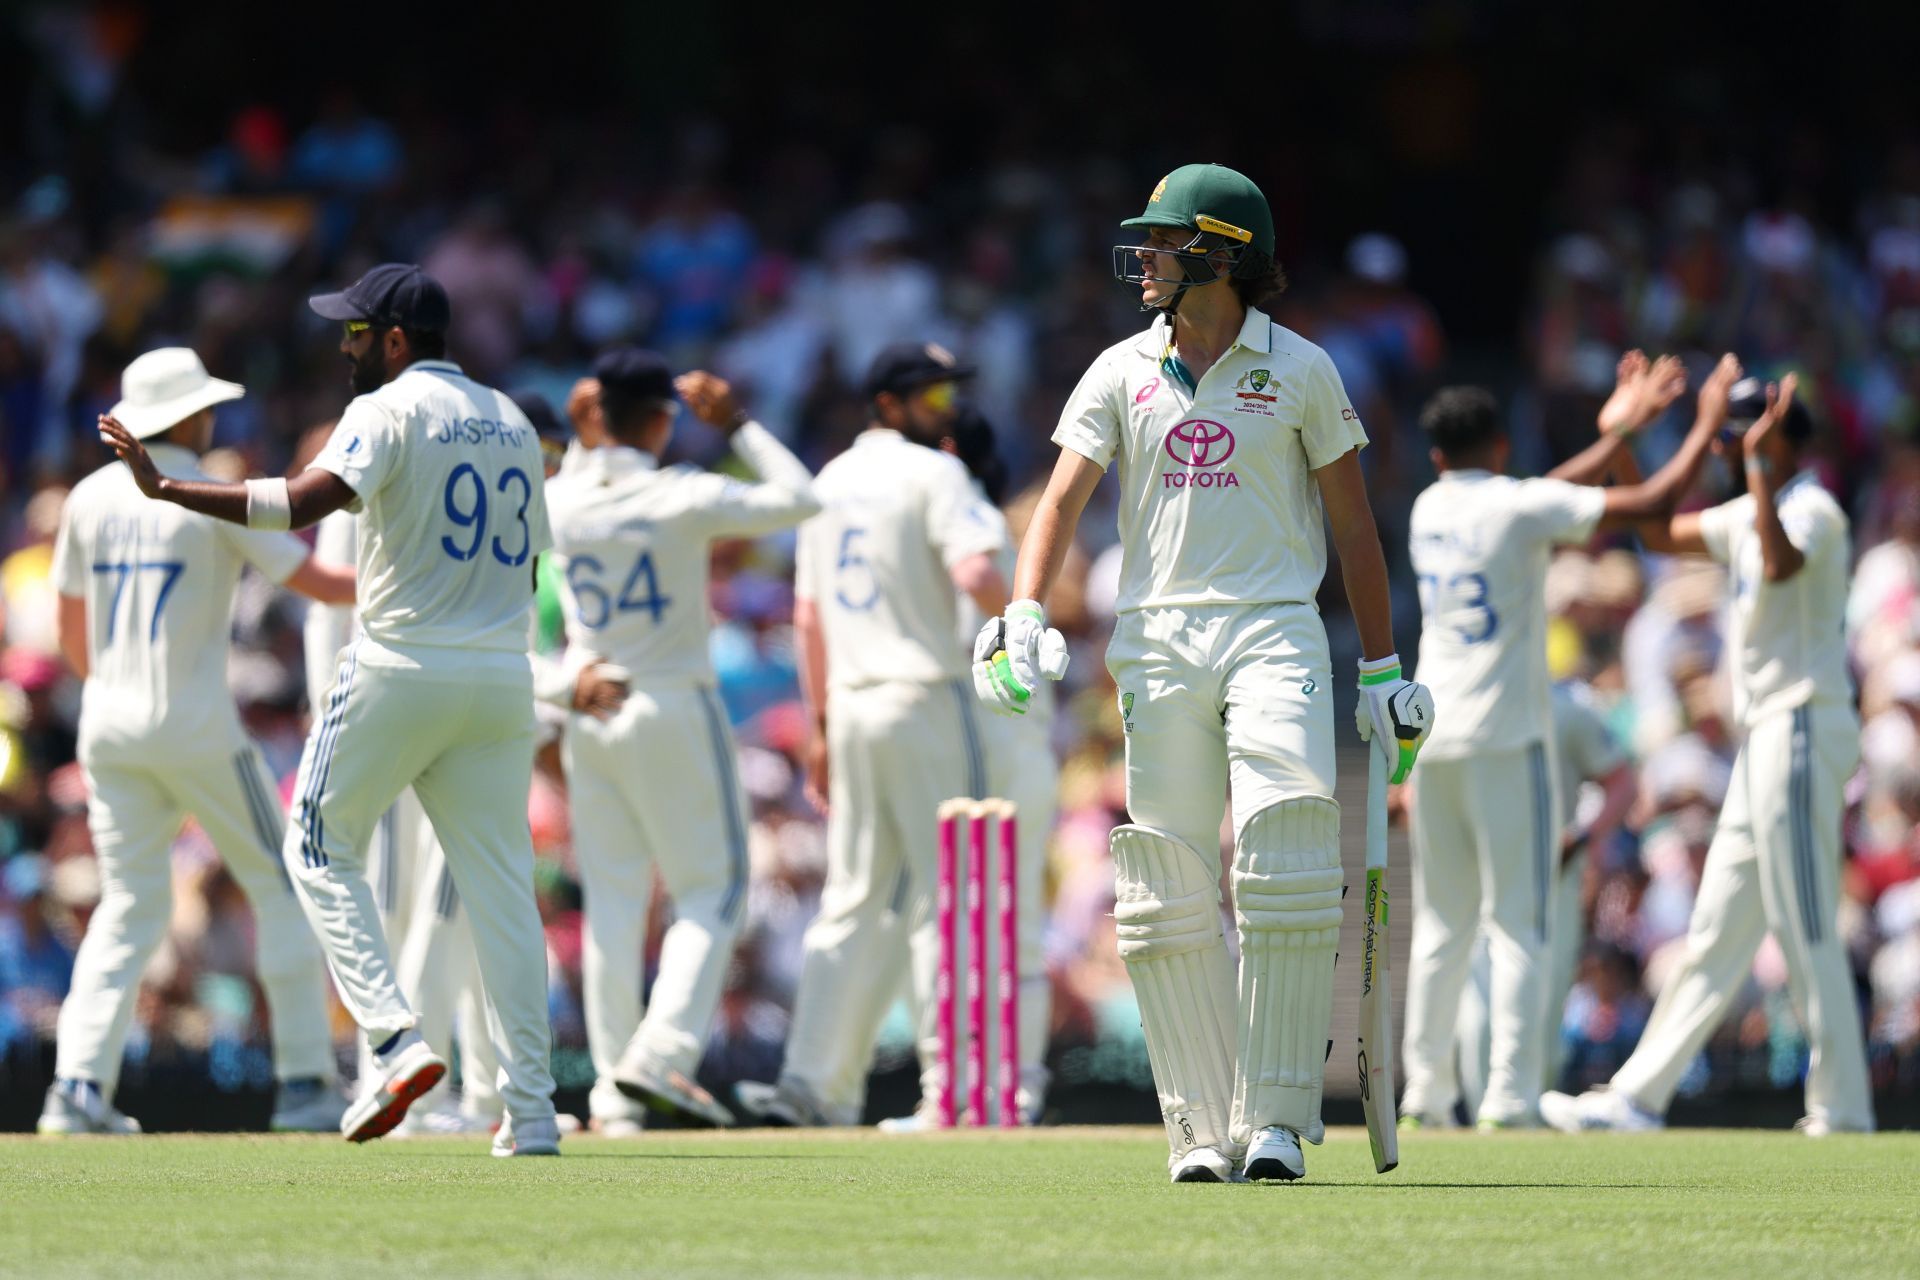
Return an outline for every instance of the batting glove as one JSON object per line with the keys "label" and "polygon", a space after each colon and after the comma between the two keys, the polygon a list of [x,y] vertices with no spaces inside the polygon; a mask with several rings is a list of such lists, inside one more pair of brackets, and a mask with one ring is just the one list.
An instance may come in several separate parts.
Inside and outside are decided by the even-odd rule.
{"label": "batting glove", "polygon": [[987,706],[1002,715],[1024,715],[1041,678],[1056,680],[1062,679],[1070,662],[1065,640],[1058,630],[1046,627],[1044,611],[1035,601],[1021,600],[1012,602],[1001,618],[989,620],[979,633],[974,649],[973,679],[977,696]]}
{"label": "batting glove", "polygon": [[1356,711],[1356,725],[1362,741],[1377,742],[1395,768],[1390,781],[1397,784],[1406,780],[1433,725],[1434,713],[1431,691],[1425,686],[1404,679],[1397,655],[1359,663],[1359,701]]}

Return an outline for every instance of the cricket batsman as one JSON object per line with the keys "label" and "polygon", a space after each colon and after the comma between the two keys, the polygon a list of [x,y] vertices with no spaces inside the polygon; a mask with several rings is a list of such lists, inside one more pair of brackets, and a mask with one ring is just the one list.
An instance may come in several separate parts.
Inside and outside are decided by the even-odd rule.
{"label": "cricket batsman", "polygon": [[[661,357],[632,347],[602,353],[592,370],[609,445],[583,453],[575,468],[552,482],[549,492],[571,665],[596,655],[623,671],[635,686],[624,707],[607,719],[575,715],[564,737],[571,821],[585,901],[584,977],[587,1033],[598,1080],[588,1100],[599,1131],[618,1135],[639,1126],[641,1106],[710,1126],[730,1126],[734,1116],[694,1080],[746,910],[749,817],[736,766],[736,749],[708,653],[710,544],[720,538],[757,536],[796,525],[819,511],[808,468],[739,406],[728,383],[698,370],[675,380]],[[757,481],[747,482],[691,467],[660,467],[680,405],[676,388],[699,417],[724,434]],[[676,918],[665,934],[649,1003],[642,1017],[643,955],[656,868],[673,900]]]}
{"label": "cricket batsman", "polygon": [[418,1018],[401,991],[363,862],[372,830],[403,789],[411,784],[445,850],[463,907],[470,913],[509,1112],[492,1147],[495,1156],[558,1155],[546,998],[546,944],[532,890],[533,851],[525,816],[534,746],[533,679],[526,648],[536,556],[550,545],[540,445],[533,427],[507,396],[470,379],[444,355],[451,307],[442,285],[411,264],[382,264],[340,292],[310,299],[314,311],[343,325],[341,345],[357,394],[314,463],[295,478],[220,485],[163,476],[136,438],[109,416],[100,428],[147,497],[254,529],[304,528],[345,507],[365,513],[358,554],[360,634],[346,652],[324,715],[309,735],[296,784],[298,810],[281,852],[346,1003],[374,1050],[381,1083],[347,1109],[340,1132],[356,1143],[385,1135],[446,1072],[446,1063],[415,1030]]}
{"label": "cricket batsman", "polygon": [[[84,679],[77,753],[89,784],[88,821],[101,875],[102,901],[89,921],[58,1021],[56,1075],[37,1128],[45,1134],[130,1134],[140,1126],[112,1106],[141,975],[165,937],[172,913],[171,846],[184,818],[196,818],[242,887],[257,915],[258,974],[267,997],[278,1089],[272,1128],[322,1131],[336,1126],[346,1105],[334,1081],[324,969],[278,855],[287,826],[275,780],[242,727],[225,680],[233,593],[246,564],[298,593],[326,604],[354,599],[353,571],[317,563],[290,533],[234,529],[198,514],[144,504],[127,469],[112,463],[77,484],[64,507],[53,560],[59,644],[73,670]],[[115,416],[148,445],[153,467],[171,479],[199,480],[198,458],[212,441],[215,405],[242,397],[241,385],[211,377],[192,349],[164,348],[141,355],[127,367]]]}
{"label": "cricket batsman", "polygon": [[[1114,247],[1116,276],[1139,287],[1152,327],[1102,352],[1075,389],[1052,438],[1063,450],[1023,541],[1011,605],[981,631],[974,653],[976,693],[998,712],[1020,714],[1043,679],[1063,674],[1063,639],[1047,627],[1043,603],[1068,551],[1077,519],[1108,465],[1119,463],[1122,592],[1107,664],[1117,684],[1126,739],[1127,803],[1132,822],[1112,833],[1119,947],[1136,992],[1178,1183],[1257,1179],[1300,1179],[1306,1170],[1299,1142],[1323,1140],[1320,1106],[1343,884],[1335,777],[1333,674],[1316,598],[1327,564],[1322,518],[1330,524],[1361,643],[1357,728],[1405,779],[1433,719],[1428,690],[1403,678],[1393,644],[1386,569],[1358,457],[1367,440],[1329,356],[1257,309],[1283,286],[1268,201],[1246,176],[1218,164],[1190,164],[1165,176],[1129,226],[1146,232],[1145,244]],[[1219,917],[1217,839],[1229,791],[1236,828],[1230,887],[1242,945],[1238,988]]]}
{"label": "cricket batsman", "polygon": [[1772,932],[1785,958],[1792,1001],[1811,1048],[1805,1088],[1807,1114],[1798,1127],[1810,1136],[1875,1128],[1862,1027],[1838,918],[1845,785],[1859,759],[1859,727],[1849,678],[1843,624],[1850,563],[1849,524],[1840,506],[1805,465],[1804,452],[1815,434],[1812,416],[1793,399],[1797,381],[1791,373],[1777,387],[1748,378],[1732,387],[1730,416],[1744,431],[1717,444],[1744,471],[1747,493],[1719,506],[1641,529],[1650,550],[1707,555],[1729,567],[1733,589],[1727,638],[1736,716],[1745,734],[1695,900],[1683,960],[1662,990],[1638,1046],[1604,1089],[1541,1097],[1542,1118],[1562,1131],[1659,1129],[1681,1078],[1725,1014],[1765,933]]}
{"label": "cricket batsman", "polygon": [[1411,558],[1418,577],[1424,619],[1417,673],[1431,687],[1440,718],[1413,776],[1414,908],[1404,1055],[1403,1127],[1447,1126],[1459,1094],[1454,1048],[1475,940],[1484,928],[1490,957],[1489,1060],[1476,1121],[1482,1129],[1536,1125],[1549,1045],[1550,934],[1562,831],[1546,641],[1545,579],[1555,546],[1585,542],[1597,531],[1670,516],[1696,476],[1725,417],[1726,394],[1740,370],[1732,356],[1724,357],[1700,393],[1697,417],[1683,445],[1656,475],[1640,483],[1599,488],[1630,435],[1658,416],[1685,388],[1678,359],[1664,358],[1650,366],[1630,355],[1622,364],[1622,387],[1608,403],[1623,416],[1590,447],[1540,479],[1504,476],[1510,447],[1494,397],[1481,387],[1451,387],[1436,393],[1420,417],[1438,479],[1415,500],[1409,520]]}

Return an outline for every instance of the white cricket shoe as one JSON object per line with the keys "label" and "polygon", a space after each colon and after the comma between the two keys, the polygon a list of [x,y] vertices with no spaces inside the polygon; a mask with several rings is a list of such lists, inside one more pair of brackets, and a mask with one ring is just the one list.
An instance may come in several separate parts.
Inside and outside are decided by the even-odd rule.
{"label": "white cricket shoe", "polygon": [[142,1133],[139,1122],[113,1108],[106,1100],[95,1082],[88,1080],[58,1081],[48,1090],[37,1125],[37,1133],[47,1136],[100,1135],[107,1136],[134,1136]]}
{"label": "white cricket shoe", "polygon": [[629,1115],[594,1117],[590,1126],[591,1131],[600,1137],[618,1139],[636,1138],[644,1135],[646,1131],[643,1118]]}
{"label": "white cricket shoe", "polygon": [[776,1085],[742,1080],[735,1085],[735,1096],[742,1109],[765,1125],[772,1127],[827,1127],[831,1122],[818,1103],[801,1087],[784,1082]]}
{"label": "white cricket shoe", "polygon": [[1226,1155],[1212,1147],[1195,1147],[1172,1166],[1170,1179],[1174,1183],[1227,1183],[1235,1180],[1235,1163]]}
{"label": "white cricket shoe", "polygon": [[1283,1126],[1269,1126],[1255,1131],[1249,1144],[1244,1169],[1248,1181],[1272,1180],[1289,1181],[1301,1179],[1305,1174],[1304,1157],[1297,1134]]}
{"label": "white cricket shoe", "polygon": [[1642,1132],[1664,1129],[1664,1117],[1640,1107],[1624,1094],[1612,1090],[1596,1089],[1574,1096],[1552,1091],[1541,1094],[1539,1105],[1540,1117],[1553,1128],[1569,1133],[1595,1132]]}
{"label": "white cricket shoe", "polygon": [[556,1156],[560,1155],[560,1134],[558,1125],[552,1116],[524,1121],[505,1120],[495,1134],[490,1154],[497,1158]]}
{"label": "white cricket shoe", "polygon": [[408,1031],[407,1038],[387,1056],[376,1087],[349,1107],[340,1123],[340,1131],[347,1141],[358,1143],[381,1137],[395,1128],[404,1118],[413,1102],[433,1088],[446,1074],[447,1064],[414,1033]]}
{"label": "white cricket shoe", "polygon": [[275,1132],[331,1133],[339,1130],[349,1103],[342,1091],[323,1080],[315,1078],[306,1080],[282,1081],[277,1088],[275,1108],[270,1121],[270,1129]]}
{"label": "white cricket shoe", "polygon": [[1809,1138],[1821,1138],[1840,1133],[1870,1133],[1874,1131],[1871,1125],[1865,1126],[1839,1125],[1824,1116],[1808,1115],[1795,1122],[1794,1129]]}
{"label": "white cricket shoe", "polygon": [[643,1053],[630,1049],[623,1056],[614,1073],[614,1084],[621,1094],[642,1104],[650,1110],[704,1127],[727,1128],[736,1124],[736,1117],[703,1087],[677,1070],[663,1067]]}
{"label": "white cricket shoe", "polygon": [[881,1119],[876,1127],[879,1132],[888,1134],[905,1135],[934,1133],[940,1131],[935,1108],[924,1102],[908,1115]]}
{"label": "white cricket shoe", "polygon": [[433,1136],[470,1136],[493,1133],[497,1123],[489,1118],[464,1111],[456,1104],[450,1102],[441,1106],[424,1109],[417,1108],[410,1110],[406,1116],[387,1136],[394,1138],[407,1138]]}

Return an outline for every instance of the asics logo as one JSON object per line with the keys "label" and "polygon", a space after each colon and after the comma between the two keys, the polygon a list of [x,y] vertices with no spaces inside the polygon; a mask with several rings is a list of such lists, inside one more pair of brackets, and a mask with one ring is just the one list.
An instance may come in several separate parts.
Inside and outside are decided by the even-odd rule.
{"label": "asics logo", "polygon": [[1232,456],[1235,446],[1234,435],[1224,424],[1209,420],[1191,419],[1180,422],[1170,429],[1164,441],[1164,449],[1174,461],[1184,466],[1209,467],[1224,463]]}

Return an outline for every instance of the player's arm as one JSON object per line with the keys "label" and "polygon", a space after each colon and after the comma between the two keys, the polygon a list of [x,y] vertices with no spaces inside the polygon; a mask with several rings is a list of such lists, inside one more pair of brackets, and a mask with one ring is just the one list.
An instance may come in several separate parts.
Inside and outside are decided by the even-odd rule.
{"label": "player's arm", "polygon": [[794,618],[798,673],[803,702],[812,731],[805,750],[806,792],[813,804],[823,813],[827,811],[829,791],[827,723],[828,705],[828,659],[819,610],[813,598],[796,596]]}
{"label": "player's arm", "polygon": [[1349,603],[1358,631],[1364,657],[1371,662],[1394,653],[1391,608],[1384,555],[1371,509],[1357,448],[1351,450],[1313,472],[1322,496]]}
{"label": "player's arm", "polygon": [[86,601],[84,597],[61,594],[57,597],[56,618],[56,637],[59,650],[76,676],[84,680],[89,675],[90,667],[88,646]]}
{"label": "player's arm", "polygon": [[1014,598],[1044,603],[1072,545],[1078,520],[1105,472],[1101,465],[1071,449],[1063,449],[1047,485],[1033,512],[1018,558],[1013,588]]}
{"label": "player's arm", "polygon": [[319,603],[330,605],[352,605],[356,598],[356,574],[353,567],[324,562],[316,557],[309,556],[280,584],[287,589]]}
{"label": "player's arm", "polygon": [[[160,475],[144,446],[113,417],[102,415],[98,424],[103,439],[129,468],[142,494],[233,524],[265,528],[305,528],[353,502],[356,493],[344,480],[328,471],[312,467],[291,481],[276,479],[231,483],[181,480]],[[250,520],[250,507],[257,514]]]}
{"label": "player's arm", "polygon": [[1771,434],[1779,430],[1797,388],[1797,376],[1789,373],[1778,387],[1769,384],[1766,390],[1766,408],[1748,431],[1744,441],[1745,465],[1748,487],[1755,500],[1755,529],[1761,549],[1763,574],[1769,583],[1778,583],[1791,579],[1805,566],[1806,555],[1793,541],[1781,522],[1777,504],[1777,491],[1787,477],[1775,473],[1761,447]]}
{"label": "player's arm", "polygon": [[1010,600],[1007,583],[992,554],[982,552],[967,557],[956,563],[950,570],[950,577],[957,589],[969,597],[986,617],[993,618],[1004,612]]}
{"label": "player's arm", "polygon": [[730,483],[709,512],[714,524],[713,532],[736,536],[752,536],[790,527],[817,514],[822,508],[812,489],[813,474],[772,432],[746,414],[727,381],[698,369],[675,379],[676,389],[697,418],[719,431],[758,480],[755,484]]}
{"label": "player's arm", "polygon": [[1643,352],[1636,349],[1626,353],[1617,365],[1616,387],[1598,414],[1599,437],[1594,444],[1548,473],[1550,478],[1583,485],[1598,485],[1619,468],[1622,459],[1631,459],[1631,451],[1627,446],[1633,435],[1660,416],[1685,389],[1687,375],[1679,358],[1669,355],[1649,364]]}
{"label": "player's arm", "polygon": [[1607,488],[1600,529],[1667,524],[1669,537],[1676,533],[1674,512],[1682,497],[1692,486],[1714,440],[1727,418],[1729,389],[1742,373],[1738,360],[1730,354],[1723,356],[1700,390],[1695,421],[1680,449],[1651,477],[1637,484]]}

